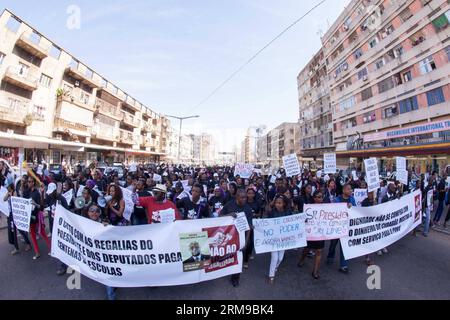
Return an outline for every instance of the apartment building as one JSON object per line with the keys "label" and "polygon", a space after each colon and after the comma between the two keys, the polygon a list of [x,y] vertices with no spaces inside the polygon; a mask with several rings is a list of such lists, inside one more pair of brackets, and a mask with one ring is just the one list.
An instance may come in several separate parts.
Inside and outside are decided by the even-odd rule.
{"label": "apartment building", "polygon": [[246,163],[257,163],[261,160],[258,153],[258,149],[257,145],[258,141],[265,132],[267,127],[262,125],[257,127],[249,127],[246,132],[244,139],[241,144],[241,152],[240,159],[241,157],[241,162]]}
{"label": "apartment building", "polygon": [[295,149],[300,161],[309,165],[309,167],[314,167],[322,165],[323,161],[323,154],[329,152],[334,152],[332,116],[327,67],[323,51],[321,48],[299,74],[297,79],[299,96],[299,130],[297,130],[295,139],[296,143]]}
{"label": "apartment building", "polygon": [[18,163],[19,154],[23,154],[25,160],[29,162],[45,160],[49,163],[60,163],[64,159],[71,162],[110,161],[130,162],[135,161],[162,160],[166,154],[170,128],[170,120],[150,109],[111,82],[39,32],[8,10],[4,10],[0,18],[0,150],[7,150],[7,154],[0,154],[0,157],[5,156],[14,164]]}
{"label": "apartment building", "polygon": [[334,142],[339,163],[343,165],[355,160],[359,162],[364,158],[379,157],[383,169],[391,170],[394,156],[408,156],[408,166],[418,171],[431,168],[442,169],[450,162],[450,27],[450,6],[447,0],[353,0],[323,37],[323,50],[328,70],[332,113]]}
{"label": "apartment building", "polygon": [[298,123],[289,123],[285,122],[270,131],[259,139],[258,138],[257,146],[261,164],[274,168],[277,168],[283,165],[282,158],[287,155],[295,153],[295,141],[296,133],[298,130]]}

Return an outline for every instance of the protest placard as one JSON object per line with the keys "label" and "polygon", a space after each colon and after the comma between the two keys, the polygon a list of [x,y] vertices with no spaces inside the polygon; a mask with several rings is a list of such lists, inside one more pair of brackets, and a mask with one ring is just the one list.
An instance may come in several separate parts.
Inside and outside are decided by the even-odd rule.
{"label": "protest placard", "polygon": [[429,190],[427,193],[427,208],[429,208],[430,212],[433,212],[434,208],[434,200],[433,198],[434,194],[433,190]]}
{"label": "protest placard", "polygon": [[70,190],[63,194],[63,196],[66,200],[66,201],[69,206],[73,198],[73,189],[70,189]]}
{"label": "protest placard", "polygon": [[303,214],[298,214],[289,216],[269,219],[253,219],[255,252],[258,254],[275,251],[286,250],[303,247],[307,246],[306,239],[305,220],[306,216]]}
{"label": "protest placard", "polygon": [[208,234],[205,230],[204,232],[182,233],[179,235],[180,239],[180,248],[181,256],[183,263],[183,272],[187,272],[199,270],[204,269],[210,265],[211,261],[211,257],[209,245],[208,240]]}
{"label": "protest placard", "polygon": [[335,174],[337,170],[336,158],[336,154],[334,153],[325,153],[324,156],[324,173],[327,174]]}
{"label": "protest placard", "polygon": [[354,198],[357,206],[360,207],[361,207],[361,203],[368,197],[368,194],[367,189],[354,189]]}
{"label": "protest placard", "polygon": [[132,220],[131,219],[131,216],[134,210],[133,193],[132,191],[126,188],[120,187],[122,191],[125,204],[125,208],[123,213],[123,217],[128,221]]}
{"label": "protest placard", "polygon": [[238,231],[241,232],[249,231],[250,229],[250,225],[249,227],[248,221],[246,217],[245,212],[241,212],[237,214],[237,218],[235,220],[235,224]]}
{"label": "protest placard", "polygon": [[153,212],[152,217],[152,223],[169,223],[174,222],[176,217],[175,214],[175,210],[171,208],[168,208],[168,209],[156,211]]}
{"label": "protest placard", "polygon": [[308,241],[314,241],[338,239],[346,235],[347,235],[349,227],[349,217],[348,208],[346,203],[335,203],[333,204],[309,204],[304,206],[304,212],[306,216],[306,236]]}
{"label": "protest placard", "polygon": [[297,156],[296,154],[289,154],[291,155],[283,156],[283,158],[282,158],[287,177],[291,177],[296,176],[301,173],[301,171]]}
{"label": "protest placard", "polygon": [[392,244],[408,234],[421,223],[421,213],[422,209],[421,200],[421,194],[420,189],[397,200],[390,201],[376,206],[359,208],[353,206],[350,210],[350,220],[349,224],[350,228],[347,236],[340,239],[344,255],[346,259],[350,259],[376,252]]}
{"label": "protest placard", "polygon": [[379,175],[378,166],[376,158],[372,158],[368,159],[365,159],[364,161],[366,173],[368,188],[368,192],[376,191],[380,186],[380,182]]}
{"label": "protest placard", "polygon": [[409,184],[408,183],[408,174],[406,164],[406,158],[404,157],[396,157],[396,180],[405,185]]}
{"label": "protest placard", "polygon": [[245,179],[250,178],[252,174],[254,169],[254,165],[252,164],[240,163],[236,163],[235,166],[234,172],[234,176],[240,176],[240,177]]}
{"label": "protest placard", "polygon": [[4,198],[7,193],[7,189],[3,187],[0,187],[0,213],[2,213],[8,217],[9,217],[10,213],[8,201],[3,201]]}
{"label": "protest placard", "polygon": [[84,185],[79,185],[77,192],[77,197],[81,197],[82,195],[82,193],[85,187]]}
{"label": "protest placard", "polygon": [[[67,265],[78,267],[81,274],[105,285],[113,287],[133,287],[166,286],[191,284],[214,279],[242,272],[242,254],[240,250],[245,244],[245,235],[237,231],[232,217],[225,217],[213,219],[203,219],[187,221],[178,221],[166,224],[153,224],[129,227],[104,226],[100,223],[75,215],[61,206],[57,206],[52,235],[51,255]],[[180,245],[180,233],[194,233],[207,231],[212,263],[206,268],[183,273],[183,262]]]}
{"label": "protest placard", "polygon": [[31,215],[32,209],[32,199],[26,199],[18,197],[11,197],[11,209],[15,226],[20,230],[27,232],[29,232],[30,228]]}

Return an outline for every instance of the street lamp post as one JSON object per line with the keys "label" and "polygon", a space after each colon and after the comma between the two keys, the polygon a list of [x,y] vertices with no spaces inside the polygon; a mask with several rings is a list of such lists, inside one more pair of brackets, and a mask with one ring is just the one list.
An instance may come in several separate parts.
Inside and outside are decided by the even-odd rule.
{"label": "street lamp post", "polygon": [[180,162],[180,155],[181,139],[181,135],[183,119],[184,120],[195,118],[199,118],[200,116],[198,115],[186,117],[180,117],[176,116],[166,115],[166,117],[175,118],[173,119],[177,119],[180,121],[179,132],[179,136],[178,153],[177,160],[179,164]]}

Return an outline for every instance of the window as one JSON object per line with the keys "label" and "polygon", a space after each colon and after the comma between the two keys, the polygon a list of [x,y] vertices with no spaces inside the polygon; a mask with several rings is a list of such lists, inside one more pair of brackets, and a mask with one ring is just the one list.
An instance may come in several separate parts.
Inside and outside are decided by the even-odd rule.
{"label": "window", "polygon": [[72,58],[70,63],[69,66],[74,69],[77,70],[78,70],[79,62],[80,61],[75,60],[77,59]]}
{"label": "window", "polygon": [[375,112],[370,112],[368,113],[363,116],[363,121],[364,123],[368,123],[376,121],[376,116]]}
{"label": "window", "polygon": [[[449,46],[445,48],[445,52],[449,61],[450,61],[450,46]],[[1,58],[0,56],[0,60],[1,62]]]}
{"label": "window", "polygon": [[399,103],[399,107],[400,111],[401,114],[413,111],[414,110],[418,110],[418,101],[416,96],[400,101]]}
{"label": "window", "polygon": [[361,97],[362,101],[365,101],[369,99],[373,96],[371,87],[370,87],[366,89],[361,92]]}
{"label": "window", "polygon": [[442,87],[430,91],[426,93],[427,97],[428,106],[431,106],[445,102],[445,98],[443,92]]}
{"label": "window", "polygon": [[5,56],[6,55],[0,52],[0,65],[3,63]]}
{"label": "window", "polygon": [[398,109],[396,105],[391,105],[383,110],[383,117],[386,118],[390,118],[396,116],[398,113]]}
{"label": "window", "polygon": [[367,73],[367,68],[365,68],[361,70],[358,73],[358,79],[363,79],[361,78],[367,77],[368,71]]}
{"label": "window", "polygon": [[394,87],[394,82],[392,78],[393,77],[390,77],[378,83],[378,89],[379,93],[382,93],[391,89]]}
{"label": "window", "polygon": [[40,84],[45,87],[49,88],[51,86],[52,78],[44,74],[42,74],[40,80]]}
{"label": "window", "polygon": [[91,69],[87,68],[85,74],[87,78],[92,79],[93,77],[93,71]]}
{"label": "window", "polygon": [[341,112],[348,109],[352,108],[356,103],[355,97],[353,96],[344,100],[339,103],[339,111]]}
{"label": "window", "polygon": [[385,62],[384,58],[383,58],[379,60],[374,64],[376,64],[376,68],[378,69],[382,68],[385,64]]}
{"label": "window", "polygon": [[373,48],[378,44],[378,38],[377,37],[373,38],[373,39],[369,41],[369,45],[372,49]]}
{"label": "window", "polygon": [[22,63],[19,63],[19,66],[17,71],[18,75],[23,77],[27,77],[29,69],[29,66]]}
{"label": "window", "polygon": [[39,45],[39,44],[41,40],[41,35],[34,31],[30,34],[29,39],[32,43],[33,43],[37,45]]}
{"label": "window", "polygon": [[409,71],[403,74],[403,78],[404,82],[408,82],[412,80],[412,76],[411,71]]}
{"label": "window", "polygon": [[34,105],[33,110],[33,115],[36,119],[40,120],[44,120],[45,118],[45,114],[46,108],[44,106]]}
{"label": "window", "polygon": [[411,18],[413,14],[411,12],[409,8],[407,8],[401,12],[400,15],[399,15],[402,21],[405,22]]}
{"label": "window", "polygon": [[354,55],[355,59],[359,59],[363,54],[362,49],[357,49],[354,53]]}
{"label": "window", "polygon": [[89,95],[83,91],[81,91],[80,97],[80,101],[85,104],[89,104],[90,95]]}
{"label": "window", "polygon": [[50,54],[53,58],[58,59],[60,58],[61,53],[61,49],[58,47],[54,45],[52,45],[50,50]]}
{"label": "window", "polygon": [[351,16],[347,18],[344,23],[344,29],[348,30],[350,26],[351,22],[352,24],[352,20]]}
{"label": "window", "polygon": [[422,75],[426,74],[436,69],[436,66],[432,56],[430,56],[426,58],[419,63],[419,68]]}
{"label": "window", "polygon": [[11,15],[6,25],[7,29],[15,33],[17,32],[21,24],[21,23],[18,19]]}

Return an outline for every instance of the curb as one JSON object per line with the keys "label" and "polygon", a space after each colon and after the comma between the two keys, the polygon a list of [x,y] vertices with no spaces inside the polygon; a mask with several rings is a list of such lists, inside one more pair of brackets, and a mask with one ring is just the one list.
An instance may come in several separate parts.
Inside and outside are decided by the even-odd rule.
{"label": "curb", "polygon": [[449,235],[450,235],[450,231],[442,228],[438,228],[432,227],[431,229],[437,232],[442,233]]}

